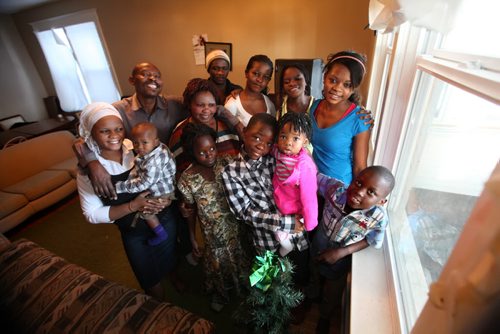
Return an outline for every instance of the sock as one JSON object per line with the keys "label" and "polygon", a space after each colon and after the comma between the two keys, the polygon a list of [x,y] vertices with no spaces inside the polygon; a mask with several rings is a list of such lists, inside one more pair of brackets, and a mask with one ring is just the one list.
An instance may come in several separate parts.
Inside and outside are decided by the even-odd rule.
{"label": "sock", "polygon": [[168,238],[168,234],[161,224],[152,229],[156,236],[149,239],[148,240],[148,244],[152,246],[155,246],[166,240]]}

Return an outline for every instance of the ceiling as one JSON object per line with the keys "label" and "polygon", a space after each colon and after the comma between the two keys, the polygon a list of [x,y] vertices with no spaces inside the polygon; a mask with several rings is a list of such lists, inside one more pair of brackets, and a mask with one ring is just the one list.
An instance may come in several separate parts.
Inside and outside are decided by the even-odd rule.
{"label": "ceiling", "polygon": [[28,9],[47,3],[52,2],[58,0],[0,0],[0,14],[14,14],[20,11]]}

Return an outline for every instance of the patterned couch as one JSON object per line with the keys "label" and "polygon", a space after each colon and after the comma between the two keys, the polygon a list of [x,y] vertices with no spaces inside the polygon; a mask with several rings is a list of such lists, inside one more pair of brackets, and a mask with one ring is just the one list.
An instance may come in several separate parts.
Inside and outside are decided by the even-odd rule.
{"label": "patterned couch", "polygon": [[0,233],[0,317],[2,332],[10,328],[12,333],[186,333],[214,333],[214,327],[212,323],[184,309],[165,302],[160,302],[142,293],[107,280],[74,264],[70,263],[28,240],[22,239],[11,242]]}

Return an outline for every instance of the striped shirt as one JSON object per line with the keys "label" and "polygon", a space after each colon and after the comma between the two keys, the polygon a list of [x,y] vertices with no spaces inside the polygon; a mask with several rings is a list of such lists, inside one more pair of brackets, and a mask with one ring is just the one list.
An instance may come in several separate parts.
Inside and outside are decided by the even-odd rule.
{"label": "striped shirt", "polygon": [[277,177],[280,182],[283,182],[291,175],[298,160],[298,155],[293,156],[282,153],[274,146],[272,154],[276,159],[275,177]]}

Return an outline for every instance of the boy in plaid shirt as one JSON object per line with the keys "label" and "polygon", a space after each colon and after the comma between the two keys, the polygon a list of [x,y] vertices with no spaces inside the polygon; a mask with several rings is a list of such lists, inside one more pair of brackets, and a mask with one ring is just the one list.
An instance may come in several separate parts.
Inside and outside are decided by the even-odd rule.
{"label": "boy in plaid shirt", "polygon": [[[126,181],[120,181],[116,183],[116,193],[136,193],[148,190],[151,197],[161,197],[163,201],[170,205],[172,199],[174,199],[176,166],[172,154],[166,145],[160,142],[157,133],[157,128],[151,123],[140,123],[133,127],[131,133],[132,140],[136,154],[135,161],[135,166]],[[143,218],[154,233],[156,235],[148,240],[149,245],[154,246],[159,244],[168,238],[168,235],[155,214],[147,214],[138,213],[139,217]]]}
{"label": "boy in plaid shirt", "polygon": [[382,245],[387,224],[387,215],[383,206],[387,202],[386,198],[394,187],[394,177],[388,169],[382,166],[370,166],[361,171],[348,187],[340,181],[322,174],[318,174],[318,191],[325,199],[323,215],[313,239],[311,249],[311,256],[313,260],[311,280],[307,295],[311,299],[318,298],[321,287],[320,281],[324,280],[324,282],[317,333],[327,333],[331,316],[335,305],[342,297],[337,295],[341,293],[350,264],[351,254],[371,246],[379,249]]}
{"label": "boy in plaid shirt", "polygon": [[276,251],[279,245],[274,235],[277,230],[282,230],[294,234],[296,225],[299,232],[293,240],[295,247],[300,251],[308,248],[308,244],[299,216],[293,215],[281,215],[276,206],[273,196],[272,174],[275,168],[275,159],[269,153],[274,141],[277,130],[276,120],[267,113],[260,113],[253,116],[244,131],[243,146],[240,154],[234,162],[226,166],[222,175],[226,196],[232,213],[240,220],[250,225],[253,233],[253,243],[258,254],[266,250]]}

